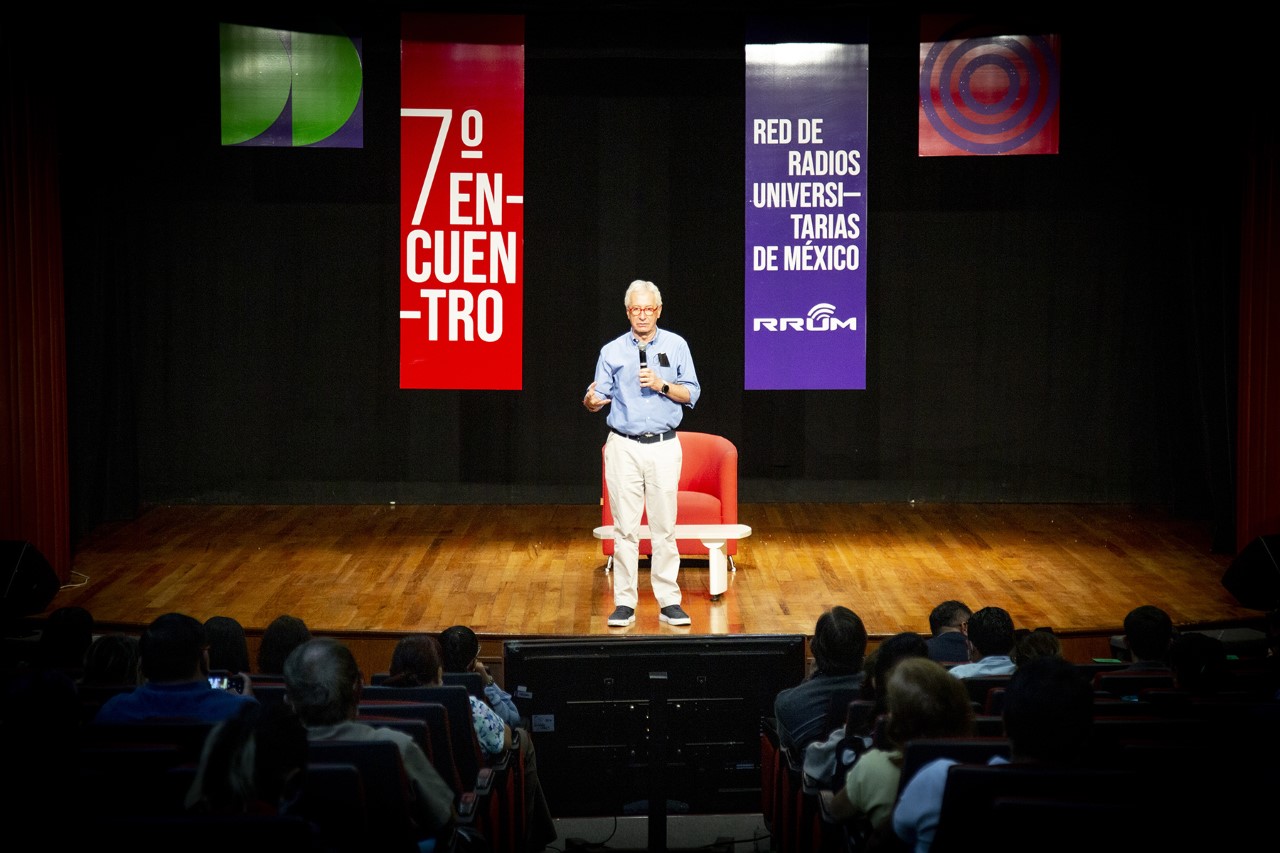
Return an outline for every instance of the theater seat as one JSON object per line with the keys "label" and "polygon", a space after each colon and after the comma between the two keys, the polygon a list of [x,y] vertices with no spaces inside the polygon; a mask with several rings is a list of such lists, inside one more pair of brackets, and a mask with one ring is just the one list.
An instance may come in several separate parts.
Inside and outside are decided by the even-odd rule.
{"label": "theater seat", "polygon": [[1097,834],[1097,844],[1090,846],[1061,846],[1066,836],[1064,824],[1041,823],[1028,828],[1020,826],[1016,835],[1001,825],[994,810],[995,801],[1002,798],[1029,798],[1061,804],[1070,803],[1128,807],[1134,817],[1149,814],[1137,772],[1114,769],[1013,763],[998,765],[960,763],[949,767],[931,851],[935,853],[981,849],[1053,851],[1064,850],[1128,850],[1133,848],[1108,846],[1103,835]]}
{"label": "theater seat", "polygon": [[[722,436],[698,432],[679,431],[683,459],[677,499],[677,524],[738,524],[738,451],[733,443]],[[602,525],[613,525],[602,446]],[[697,539],[678,539],[677,544],[680,555],[707,555],[709,549]],[[611,569],[615,543],[612,538],[601,539],[604,556],[610,558],[605,570]],[[725,543],[725,551],[729,558],[730,568],[734,570],[733,557],[737,552],[737,541],[731,539]],[[652,540],[641,539],[640,555],[652,555]],[[642,524],[648,524],[647,513],[642,518]]]}

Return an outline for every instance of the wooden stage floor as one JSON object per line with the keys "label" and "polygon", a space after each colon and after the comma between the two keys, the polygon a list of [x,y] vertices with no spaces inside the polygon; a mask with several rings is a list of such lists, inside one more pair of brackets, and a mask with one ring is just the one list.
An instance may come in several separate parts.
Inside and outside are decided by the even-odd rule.
{"label": "wooden stage floor", "polygon": [[1256,620],[1263,614],[1240,606],[1220,582],[1231,555],[1211,553],[1208,524],[1171,518],[1160,510],[1099,505],[762,503],[741,505],[740,518],[754,533],[740,543],[727,593],[710,601],[706,557],[685,559],[680,578],[692,626],[675,628],[659,622],[643,561],[637,624],[625,629],[607,628],[612,578],[592,529],[601,522],[598,505],[185,505],[152,507],[132,521],[102,526],[77,547],[71,580],[46,610],[75,604],[89,609],[99,624],[139,629],[159,614],[177,609],[202,619],[222,614],[238,619],[253,636],[282,612],[302,617],[315,633],[396,635],[466,623],[488,640],[550,636],[811,633],[817,616],[830,605],[845,604],[862,617],[874,641],[904,630],[928,633],[927,613],[938,601],[957,597],[973,608],[996,604],[1008,610],[1019,628],[1052,627],[1062,636],[1106,637],[1119,632],[1124,614],[1140,603],[1161,606],[1183,627],[1212,627]]}

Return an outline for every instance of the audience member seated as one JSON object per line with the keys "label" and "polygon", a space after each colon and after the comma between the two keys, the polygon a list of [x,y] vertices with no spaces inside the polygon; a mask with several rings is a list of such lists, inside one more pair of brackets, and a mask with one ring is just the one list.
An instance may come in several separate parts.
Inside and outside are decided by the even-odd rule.
{"label": "audience member seated", "polygon": [[1062,657],[1062,650],[1060,642],[1054,633],[1048,630],[1038,629],[1034,631],[1023,630],[1016,633],[1015,645],[1011,658],[1016,666],[1021,666],[1038,657],[1047,656]]}
{"label": "audience member seated", "polygon": [[971,663],[960,664],[948,670],[955,677],[962,678],[976,676],[1011,674],[1016,668],[1011,656],[1014,646],[1014,624],[1008,612],[1001,607],[984,607],[973,613],[968,622],[968,641],[972,650],[970,656]]}
{"label": "audience member seated", "polygon": [[490,707],[512,728],[522,726],[522,719],[510,695],[499,686],[479,657],[480,649],[478,638],[472,629],[464,625],[456,625],[445,629],[440,636],[444,671],[457,673],[476,672],[483,678],[485,698]]}
{"label": "audience member seated", "polygon": [[[394,648],[387,679],[382,684],[387,687],[419,687],[438,686],[443,683],[443,665],[439,642],[433,636],[426,634],[415,634],[402,637]],[[484,752],[491,756],[500,756],[512,747],[512,730],[485,701],[469,693],[473,724],[477,739]]]}
{"label": "audience member seated", "polygon": [[[1006,734],[1010,742],[1010,760],[996,755],[988,764],[1025,763],[1065,766],[1076,764],[1087,755],[1093,723],[1093,691],[1088,679],[1071,663],[1059,657],[1043,656],[1031,661],[1014,672],[1006,691],[1003,715]],[[919,853],[928,853],[937,829],[948,769],[956,761],[944,757],[925,765],[906,784],[893,811],[892,825],[899,838]]]}
{"label": "audience member seated", "polygon": [[96,636],[85,653],[81,675],[76,681],[83,723],[90,721],[107,699],[118,693],[131,691],[141,682],[138,653],[139,641],[137,636],[117,632]]}
{"label": "audience member seated", "polygon": [[[75,683],[67,672],[57,668],[27,667],[13,674],[5,682],[0,711],[0,776],[4,783],[5,803],[2,813],[12,816],[11,828],[26,827],[30,832],[43,833],[46,827],[57,826],[68,820],[67,805],[75,768],[81,715],[81,707]],[[15,838],[10,841],[18,849],[26,845]]]}
{"label": "audience member seated", "polygon": [[241,623],[232,617],[222,616],[214,616],[205,621],[204,626],[209,644],[209,660],[211,669],[247,676],[251,671],[249,648],[245,631]]}
{"label": "audience member seated", "polygon": [[312,639],[311,633],[303,620],[292,615],[282,614],[274,619],[264,631],[259,647],[256,673],[280,676],[283,672],[285,661],[293,650]]}
{"label": "audience member seated", "polygon": [[39,666],[59,669],[69,674],[74,679],[80,676],[85,654],[93,640],[95,622],[93,616],[87,609],[77,606],[69,606],[56,609],[47,617],[36,643],[35,661]]}
{"label": "audience member seated", "polygon": [[79,685],[109,686],[136,685],[140,682],[139,663],[139,637],[117,632],[96,636],[85,653],[81,676],[78,681]]}
{"label": "audience member seated", "polygon": [[[522,753],[525,779],[525,812],[529,818],[529,850],[540,850],[557,837],[557,831],[537,775],[536,758],[531,738],[524,729],[511,727],[483,700],[468,693],[476,736],[486,754],[499,756],[514,746]],[[393,651],[388,677],[382,684],[389,687],[440,686],[443,682],[443,667],[440,643],[427,633],[402,636]]]}
{"label": "audience member seated", "polygon": [[307,733],[296,713],[282,703],[264,707],[246,702],[235,715],[215,725],[205,742],[193,782],[185,797],[184,808],[191,813],[220,815],[239,814],[289,814],[302,790],[307,763]]}
{"label": "audience member seated", "polygon": [[866,656],[863,667],[863,681],[858,698],[873,703],[858,720],[846,714],[845,722],[832,731],[825,739],[812,742],[805,747],[803,767],[803,784],[806,791],[832,791],[843,785],[845,776],[860,756],[877,743],[879,718],[886,712],[886,680],[888,671],[899,661],[907,657],[927,658],[927,646],[924,638],[913,632],[904,632],[886,639],[871,653]]}
{"label": "audience member seated", "polygon": [[1193,631],[1179,634],[1171,643],[1169,654],[1175,687],[1193,696],[1212,696],[1230,688],[1230,674],[1225,644],[1221,640],[1199,632]]}
{"label": "audience member seated", "polygon": [[872,832],[885,832],[897,797],[905,744],[914,738],[968,737],[974,734],[974,711],[965,687],[947,672],[942,665],[923,656],[902,658],[888,670],[886,683],[887,749],[874,748],[862,755],[849,772],[843,787],[834,792],[826,806],[828,814],[839,823],[866,818]]}
{"label": "audience member seated", "polygon": [[[901,632],[882,641],[873,654],[868,656],[870,667],[864,669],[866,673],[862,691],[863,697],[874,700],[875,706],[865,729],[859,733],[869,738],[873,734],[877,718],[887,712],[887,686],[889,672],[897,663],[909,657],[929,657],[927,640],[914,632]],[[867,746],[872,745],[868,739]]]}
{"label": "audience member seated", "polygon": [[1169,671],[1169,648],[1175,634],[1171,618],[1164,610],[1152,605],[1142,605],[1131,610],[1124,619],[1124,639],[1132,661],[1126,669],[1134,671]]}
{"label": "audience member seated", "polygon": [[216,689],[210,686],[206,636],[202,624],[191,616],[180,613],[167,613],[153,620],[139,639],[139,664],[144,682],[131,692],[117,694],[106,700],[93,719],[95,723],[133,723],[159,719],[186,720],[216,723],[236,714],[245,703],[256,703],[248,683],[243,684],[244,694],[231,690]]}
{"label": "audience member seated", "polygon": [[456,824],[453,791],[432,765],[423,751],[411,736],[390,728],[376,727],[357,721],[359,698],[363,680],[354,657],[346,646],[331,638],[314,638],[296,647],[285,660],[283,669],[288,699],[306,729],[308,742],[388,740],[397,744],[415,797],[414,808],[416,819],[424,840],[449,836]]}
{"label": "audience member seated", "polygon": [[973,611],[965,604],[957,600],[947,600],[935,606],[928,616],[931,636],[927,641],[930,658],[941,663],[954,663],[967,662],[971,659],[967,636],[968,621]]}
{"label": "audience member seated", "polygon": [[774,710],[780,747],[798,765],[802,760],[804,748],[813,741],[825,739],[836,726],[831,723],[832,700],[841,695],[857,697],[864,679],[862,668],[867,642],[867,633],[861,618],[849,608],[836,606],[822,613],[817,621],[811,647],[814,658],[814,671],[798,685],[781,690],[775,699]]}

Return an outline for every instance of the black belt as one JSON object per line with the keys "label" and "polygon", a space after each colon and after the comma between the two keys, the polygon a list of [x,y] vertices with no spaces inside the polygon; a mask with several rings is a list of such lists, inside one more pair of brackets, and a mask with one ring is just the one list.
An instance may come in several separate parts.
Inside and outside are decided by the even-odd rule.
{"label": "black belt", "polygon": [[637,442],[645,444],[660,442],[676,438],[676,430],[672,429],[662,433],[647,433],[636,435],[627,434],[611,427],[611,432]]}

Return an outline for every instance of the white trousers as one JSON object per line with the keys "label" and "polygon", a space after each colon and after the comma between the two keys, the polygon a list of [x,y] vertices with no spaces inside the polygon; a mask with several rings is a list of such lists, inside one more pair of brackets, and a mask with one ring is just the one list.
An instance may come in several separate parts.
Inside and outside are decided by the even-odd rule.
{"label": "white trousers", "polygon": [[606,482],[615,529],[613,563],[614,605],[636,608],[638,599],[639,532],[642,516],[646,511],[651,534],[652,548],[650,575],[653,592],[660,608],[681,603],[681,592],[678,583],[680,560],[675,533],[678,488],[682,462],[682,448],[678,438],[645,444],[611,432],[606,440],[605,453]]}

